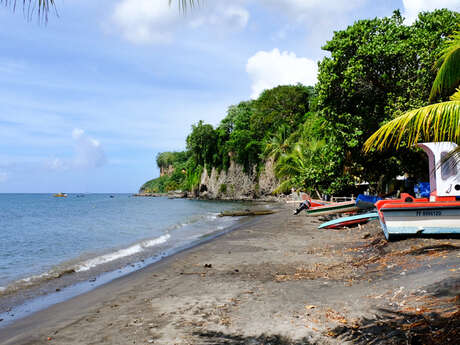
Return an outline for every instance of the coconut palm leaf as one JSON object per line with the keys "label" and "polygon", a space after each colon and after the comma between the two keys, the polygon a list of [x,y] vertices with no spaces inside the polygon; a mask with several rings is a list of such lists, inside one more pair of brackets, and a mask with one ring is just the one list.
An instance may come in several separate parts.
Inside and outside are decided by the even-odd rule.
{"label": "coconut palm leaf", "polygon": [[[52,9],[55,9],[55,0],[22,0],[24,12],[29,20],[32,16],[36,10],[39,18],[43,18],[47,21],[49,11]],[[200,3],[200,0],[177,0],[180,10],[184,12],[189,8],[193,8]],[[0,4],[7,6],[11,6],[15,11],[18,0],[0,0]],[[169,0],[169,4],[171,4],[173,0]]]}
{"label": "coconut palm leaf", "polygon": [[456,165],[460,164],[460,146],[458,146],[453,150],[448,153],[448,154],[443,157],[437,168],[440,168],[442,165],[447,163],[449,165],[453,167],[458,166]]}
{"label": "coconut palm leaf", "polygon": [[460,32],[456,32],[447,43],[445,48],[441,53],[440,57],[434,67],[439,69],[434,81],[432,87],[429,99],[431,101],[435,100],[439,96],[451,94],[460,83]]}
{"label": "coconut palm leaf", "polygon": [[[179,7],[179,9],[185,13],[186,12],[188,8],[192,8],[200,4],[200,0],[177,0]],[[169,0],[169,4],[172,5],[170,4],[174,1],[173,0]]]}
{"label": "coconut palm leaf", "polygon": [[273,135],[266,145],[262,155],[264,159],[272,158],[276,161],[281,155],[287,153],[289,146],[288,140],[289,136],[289,127],[285,125],[281,125],[276,134]]}
{"label": "coconut palm leaf", "polygon": [[[24,14],[26,15],[28,19],[31,19],[35,12],[37,11],[38,17],[47,20],[49,11],[52,9],[56,9],[55,6],[55,0],[22,0]],[[18,0],[0,0],[0,4],[8,7],[11,6],[15,11]]]}
{"label": "coconut palm leaf", "polygon": [[460,92],[456,92],[451,98],[451,101],[434,104],[410,111],[394,119],[383,126],[370,137],[364,144],[364,151],[368,152],[371,148],[375,148],[379,150],[392,146],[399,148],[403,139],[407,146],[411,146],[421,140],[428,141],[451,141],[456,143],[460,143]]}

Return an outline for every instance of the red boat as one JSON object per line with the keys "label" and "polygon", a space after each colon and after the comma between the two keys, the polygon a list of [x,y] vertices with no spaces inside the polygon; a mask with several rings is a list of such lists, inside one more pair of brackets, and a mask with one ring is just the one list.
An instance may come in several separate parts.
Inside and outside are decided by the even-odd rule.
{"label": "red boat", "polygon": [[408,194],[402,194],[400,199],[392,200],[381,200],[376,203],[380,221],[385,235],[388,240],[400,236],[406,236],[412,234],[460,234],[460,173],[458,163],[451,160],[445,161],[446,155],[458,146],[454,143],[446,142],[418,144],[427,154],[429,159],[430,179],[430,198],[415,198]]}

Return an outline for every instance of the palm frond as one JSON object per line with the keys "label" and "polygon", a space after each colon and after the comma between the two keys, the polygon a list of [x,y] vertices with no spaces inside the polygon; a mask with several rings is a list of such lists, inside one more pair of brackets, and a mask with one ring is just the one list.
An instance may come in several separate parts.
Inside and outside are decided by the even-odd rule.
{"label": "palm frond", "polygon": [[[38,14],[38,18],[47,21],[50,10],[53,9],[56,11],[55,0],[22,0],[23,7],[23,11],[28,20],[32,19],[33,15],[36,13]],[[15,12],[18,0],[0,0],[0,4],[1,4],[7,7],[11,7]]]}
{"label": "palm frond", "polygon": [[434,104],[410,111],[394,119],[383,126],[372,135],[364,144],[364,152],[368,152],[372,148],[379,150],[392,146],[398,148],[404,139],[406,146],[411,146],[421,140],[440,141],[451,141],[456,143],[460,143],[460,99],[457,100],[456,92],[454,100]]}
{"label": "palm frond", "polygon": [[[200,0],[177,0],[178,5],[181,12],[186,13],[188,8],[192,8],[196,6],[200,5]],[[173,0],[169,0],[169,4],[170,6]]]}
{"label": "palm frond", "polygon": [[451,96],[450,95],[450,100],[453,101],[460,101],[460,88],[457,88],[455,93]]}
{"label": "palm frond", "polygon": [[453,167],[457,166],[460,162],[460,146],[457,146],[456,148],[451,151],[441,159],[441,162],[440,162],[438,167],[436,168],[440,168],[442,165],[447,164],[452,167]]}
{"label": "palm frond", "polygon": [[429,100],[432,101],[438,97],[444,95],[451,94],[460,83],[460,32],[456,32],[447,43],[446,48],[441,52],[441,56],[436,63],[435,67],[439,69],[431,89]]}

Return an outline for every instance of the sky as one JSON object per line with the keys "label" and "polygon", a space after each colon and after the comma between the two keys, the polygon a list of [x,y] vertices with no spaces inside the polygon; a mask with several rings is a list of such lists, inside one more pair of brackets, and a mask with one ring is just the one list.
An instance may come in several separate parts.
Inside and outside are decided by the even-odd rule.
{"label": "sky", "polygon": [[265,89],[285,84],[315,85],[318,62],[328,54],[320,49],[332,36],[334,31],[344,29],[356,20],[388,16],[399,8],[408,23],[414,22],[418,12],[442,8],[460,11],[460,0],[384,0],[201,0],[200,5],[184,14],[180,12],[174,0],[171,7],[166,0],[56,0],[57,13],[51,11],[46,25],[34,16],[28,21],[18,0],[17,10],[0,6],[0,187],[0,193],[103,192],[107,193],[136,192],[144,182],[159,175],[154,158],[159,152],[183,150],[192,125],[202,120],[215,126],[223,119],[229,106],[256,97]]}

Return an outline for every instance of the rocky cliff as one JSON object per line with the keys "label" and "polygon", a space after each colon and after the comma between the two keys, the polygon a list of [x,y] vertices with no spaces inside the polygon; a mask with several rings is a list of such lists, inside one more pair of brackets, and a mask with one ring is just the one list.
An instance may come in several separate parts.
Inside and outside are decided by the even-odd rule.
{"label": "rocky cliff", "polygon": [[273,161],[269,159],[266,163],[262,171],[258,173],[255,166],[250,172],[245,172],[243,166],[232,161],[228,170],[221,170],[219,173],[216,168],[212,167],[210,175],[206,169],[202,173],[199,189],[196,194],[200,197],[214,199],[230,199],[234,200],[253,199],[268,196],[275,190],[279,183],[274,174],[273,165]]}

